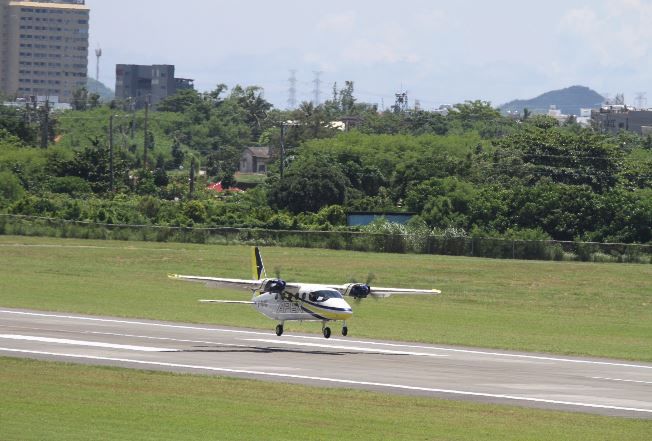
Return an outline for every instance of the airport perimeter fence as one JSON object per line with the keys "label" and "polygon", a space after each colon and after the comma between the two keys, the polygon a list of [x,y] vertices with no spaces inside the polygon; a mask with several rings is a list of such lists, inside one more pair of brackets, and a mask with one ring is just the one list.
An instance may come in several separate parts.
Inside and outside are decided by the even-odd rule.
{"label": "airport perimeter fence", "polygon": [[578,261],[608,263],[635,263],[652,264],[652,245],[548,241],[534,241],[476,237],[446,237],[418,233],[401,235],[343,231],[297,231],[232,228],[199,228],[143,225],[107,224],[49,218],[0,214],[0,235],[34,236],[87,239],[212,244],[247,244],[265,246],[278,246],[343,250],[370,252],[405,253],[530,260]]}

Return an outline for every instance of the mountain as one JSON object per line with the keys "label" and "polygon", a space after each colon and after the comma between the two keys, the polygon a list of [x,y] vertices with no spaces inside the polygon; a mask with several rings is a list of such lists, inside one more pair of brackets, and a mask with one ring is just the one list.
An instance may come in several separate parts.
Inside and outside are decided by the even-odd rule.
{"label": "mountain", "polygon": [[100,95],[101,101],[106,102],[113,100],[115,96],[114,91],[109,88],[102,83],[92,78],[88,77],[87,80],[87,88],[90,93],[96,93]]}
{"label": "mountain", "polygon": [[555,105],[564,115],[579,115],[582,108],[599,108],[606,99],[590,88],[582,86],[573,86],[566,89],[551,91],[529,100],[515,100],[501,106],[500,109],[502,113],[513,112],[522,112],[526,108],[533,113],[542,114],[547,114],[551,105]]}

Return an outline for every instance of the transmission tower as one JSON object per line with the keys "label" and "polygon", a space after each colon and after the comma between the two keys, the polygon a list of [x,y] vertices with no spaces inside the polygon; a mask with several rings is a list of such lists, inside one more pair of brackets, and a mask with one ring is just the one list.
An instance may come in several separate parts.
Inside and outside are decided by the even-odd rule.
{"label": "transmission tower", "polygon": [[395,94],[395,98],[396,98],[394,106],[392,108],[395,113],[403,113],[408,111],[409,107],[409,101],[407,92],[401,92]]}
{"label": "transmission tower", "polygon": [[647,93],[645,92],[639,92],[636,94],[635,101],[638,109],[643,109],[647,107]]}
{"label": "transmission tower", "polygon": [[96,79],[99,83],[100,67],[100,60],[102,56],[102,50],[101,48],[97,48],[95,51],[95,53],[97,58],[96,67]]}
{"label": "transmission tower", "polygon": [[320,103],[321,91],[321,87],[322,83],[321,76],[324,73],[320,71],[314,71],[315,79],[313,80],[314,88],[313,92],[314,96],[314,105],[319,107]]}
{"label": "transmission tower", "polygon": [[297,104],[297,78],[296,76],[297,70],[292,69],[294,70],[290,70],[289,86],[288,93],[288,105],[290,109],[295,109]]}

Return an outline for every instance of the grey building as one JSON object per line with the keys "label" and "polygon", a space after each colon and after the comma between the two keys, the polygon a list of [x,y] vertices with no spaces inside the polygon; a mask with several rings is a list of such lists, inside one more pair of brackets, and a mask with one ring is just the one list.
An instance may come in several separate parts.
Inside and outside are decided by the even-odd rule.
{"label": "grey building", "polygon": [[155,106],[161,101],[167,97],[173,95],[180,90],[194,88],[193,80],[180,78],[175,78],[175,65],[132,65],[120,64],[116,66],[116,87],[115,92],[116,98],[134,103],[137,108],[143,108],[148,99],[151,106]]}
{"label": "grey building", "polygon": [[594,125],[602,132],[616,134],[622,130],[634,132],[640,135],[645,135],[649,134],[652,126],[652,111],[648,110],[637,110],[624,105],[605,106],[599,110],[592,111],[591,117]]}

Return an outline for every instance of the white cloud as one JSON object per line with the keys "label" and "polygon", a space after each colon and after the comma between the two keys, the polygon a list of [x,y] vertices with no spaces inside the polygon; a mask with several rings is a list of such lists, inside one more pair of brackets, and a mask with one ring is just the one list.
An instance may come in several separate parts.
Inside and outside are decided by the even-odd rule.
{"label": "white cloud", "polygon": [[322,31],[331,32],[349,32],[355,29],[356,23],[356,13],[351,11],[337,14],[329,14],[318,23],[317,28]]}
{"label": "white cloud", "polygon": [[342,55],[343,60],[349,62],[365,64],[379,64],[386,63],[393,64],[403,62],[414,64],[420,61],[419,55],[414,52],[407,51],[393,44],[378,41],[374,42],[366,40],[357,40],[343,48]]}
{"label": "white cloud", "polygon": [[561,19],[561,31],[569,34],[571,38],[582,45],[592,56],[596,57],[603,67],[616,67],[637,64],[649,64],[649,56],[652,51],[652,4],[643,2],[639,0],[610,0],[588,7],[571,9]]}

